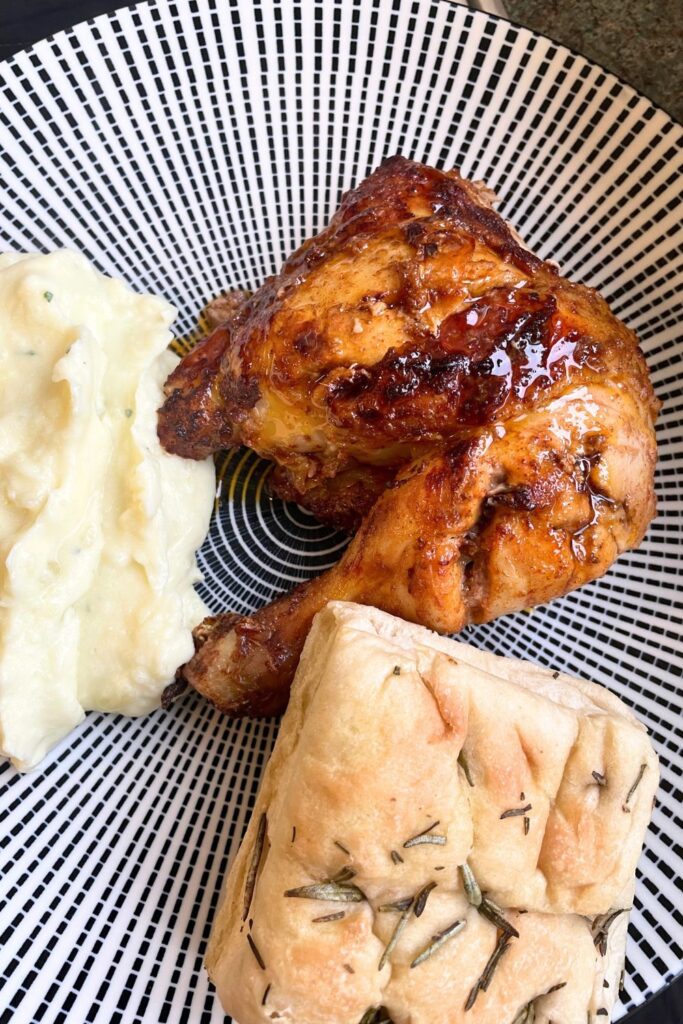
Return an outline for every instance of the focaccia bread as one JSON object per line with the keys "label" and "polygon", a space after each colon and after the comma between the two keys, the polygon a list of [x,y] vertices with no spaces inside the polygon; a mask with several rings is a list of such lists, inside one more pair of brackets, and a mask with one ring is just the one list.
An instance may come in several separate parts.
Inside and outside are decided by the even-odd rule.
{"label": "focaccia bread", "polygon": [[606,1023],[617,995],[637,863],[658,780],[658,762],[645,730],[618,698],[597,685],[474,649],[368,607],[332,602],[316,617],[300,661],[292,696],[244,841],[231,870],[209,945],[207,965],[226,1011],[241,1024],[281,1019],[296,1024],[550,1024]]}

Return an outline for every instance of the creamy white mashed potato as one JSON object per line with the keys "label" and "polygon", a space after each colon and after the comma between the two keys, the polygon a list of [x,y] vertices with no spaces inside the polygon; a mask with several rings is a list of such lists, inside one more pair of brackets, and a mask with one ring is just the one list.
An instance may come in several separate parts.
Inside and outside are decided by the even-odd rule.
{"label": "creamy white mashed potato", "polygon": [[194,555],[207,531],[215,488],[213,462],[196,463],[167,454],[157,440],[156,417],[164,380],[178,359],[167,350],[174,309],[159,298],[136,294],[123,283],[101,275],[83,257],[69,250],[46,255],[0,254],[0,751],[23,770],[31,767],[91,709],[141,715],[158,706],[162,689],[193,652],[191,631],[207,611],[192,586],[200,578]]}

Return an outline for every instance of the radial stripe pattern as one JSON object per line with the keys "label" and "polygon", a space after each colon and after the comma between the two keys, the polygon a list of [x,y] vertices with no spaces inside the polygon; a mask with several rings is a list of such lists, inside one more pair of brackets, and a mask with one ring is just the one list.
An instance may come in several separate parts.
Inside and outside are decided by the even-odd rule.
{"label": "radial stripe pattern", "polygon": [[[367,174],[382,158],[397,152],[485,179],[500,194],[500,209],[538,252],[558,260],[565,272],[602,290],[618,314],[638,331],[663,405],[659,423],[658,514],[641,549],[620,559],[606,577],[551,605],[466,631],[471,643],[596,679],[623,696],[649,726],[662,761],[663,781],[638,882],[621,1016],[656,992],[681,969],[682,796],[683,472],[683,222],[681,129],[626,85],[576,54],[522,28],[445,0],[152,0],[76,27],[0,65],[0,241],[5,249],[79,248],[101,269],[168,298],[178,308],[177,333],[188,345],[197,334],[197,314],[211,297],[229,287],[254,288],[333,213],[342,192]],[[30,777],[2,767],[0,987],[13,1024],[180,1022],[215,1024],[224,1020],[201,964],[225,868],[242,835],[277,727],[275,721],[228,723],[198,698],[190,695],[172,708],[137,721],[94,714]],[[200,555],[203,596],[212,610],[247,612],[335,562],[347,540],[268,494],[269,466],[242,449],[222,455],[212,528]]]}

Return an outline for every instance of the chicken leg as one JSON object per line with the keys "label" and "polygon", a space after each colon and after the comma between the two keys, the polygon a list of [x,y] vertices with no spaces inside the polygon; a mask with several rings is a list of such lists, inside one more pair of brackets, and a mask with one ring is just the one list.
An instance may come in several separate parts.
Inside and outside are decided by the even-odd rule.
{"label": "chicken leg", "polygon": [[635,336],[612,313],[596,292],[571,282],[527,250],[491,207],[489,191],[458,176],[394,157],[345,197],[329,227],[305,244],[254,294],[226,304],[226,321],[181,362],[168,381],[159,420],[159,436],[169,451],[197,459],[229,445],[246,444],[277,464],[273,489],[355,536],[337,566],[250,616],[225,615],[205,621],[196,633],[197,653],[183,671],[188,681],[228,714],[268,714],[282,709],[312,617],[331,598],[371,604],[444,633],[550,600],[602,574],[621,552],[639,543],[654,512],[654,422],[658,407]]}
{"label": "chicken leg", "polygon": [[376,605],[394,614],[445,633],[547,600],[598,576],[619,553],[641,540],[640,510],[634,515],[628,500],[639,480],[651,473],[654,450],[640,444],[644,427],[635,402],[629,410],[632,419],[625,423],[623,407],[616,413],[608,391],[593,390],[589,398],[581,388],[509,426],[482,432],[448,450],[409,464],[374,504],[338,565],[249,616],[221,616],[204,624],[198,652],[183,672],[186,679],[220,709],[232,715],[277,713],[282,710],[312,618],[331,599]]}

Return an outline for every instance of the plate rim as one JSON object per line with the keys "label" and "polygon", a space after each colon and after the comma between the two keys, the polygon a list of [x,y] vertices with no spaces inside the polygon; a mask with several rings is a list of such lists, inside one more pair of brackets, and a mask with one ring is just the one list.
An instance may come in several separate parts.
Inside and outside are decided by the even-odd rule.
{"label": "plate rim", "polygon": [[[600,62],[588,56],[580,50],[546,33],[539,32],[510,17],[486,11],[472,9],[472,13],[501,22],[506,22],[517,28],[530,33],[537,38],[543,39],[557,46],[566,50],[574,56],[582,59],[618,81],[621,86],[629,90],[647,103],[657,112],[663,115],[683,132],[683,122],[637,87],[628,81],[618,72],[608,69]],[[149,2],[149,0],[133,0],[133,2],[124,6],[133,7],[139,2]],[[441,0],[454,6],[463,6],[455,0]],[[151,0],[151,2],[158,2],[158,0]]]}
{"label": "plate rim", "polygon": [[[548,34],[529,27],[511,17],[471,7],[466,3],[462,3],[457,0],[434,0],[435,3],[445,3],[451,7],[468,13],[476,19],[508,24],[535,38],[540,39],[568,52],[572,57],[581,59],[617,81],[621,87],[628,90],[651,107],[653,111],[663,116],[683,133],[683,122],[637,87],[628,81],[618,72],[608,69],[600,62],[588,56],[580,50]],[[22,47],[9,56],[0,60],[0,67],[10,65],[22,55],[31,53],[43,43],[51,43],[63,36],[67,37],[83,26],[92,26],[99,18],[108,19],[116,17],[121,11],[129,11],[144,5],[150,7],[163,5],[163,0],[130,0],[119,4],[113,9],[82,19],[37,40],[27,47]],[[350,0],[336,0],[340,3],[346,3]],[[397,0],[401,3],[407,3],[407,0]],[[207,0],[197,0],[198,4]],[[281,0],[281,2],[291,2],[291,0]]]}
{"label": "plate rim", "polygon": [[[445,4],[466,14],[471,15],[474,22],[500,24],[507,24],[531,38],[543,41],[596,69],[618,83],[621,89],[643,101],[653,114],[661,116],[680,133],[679,143],[683,145],[683,123],[676,116],[622,76],[619,72],[607,68],[601,63],[573,46],[550,35],[527,26],[509,16],[482,10],[454,0],[433,0],[437,4]],[[100,20],[112,20],[122,13],[144,7],[150,9],[164,6],[164,0],[129,0],[117,4],[114,8],[82,19],[34,41],[31,45],[22,47],[0,61],[0,68],[10,68],[14,74],[14,67],[22,57],[34,54],[37,48],[47,44],[51,46],[68,40],[81,29],[93,27]],[[621,1018],[624,1024],[635,1020],[643,1013],[652,1009],[658,1000],[663,1000],[672,990],[683,991],[683,964],[680,969],[668,982]],[[408,0],[393,0],[395,2],[408,4]],[[196,0],[197,3],[207,3],[211,0]],[[336,0],[342,5],[351,0]],[[291,3],[293,0],[279,0],[283,3]]]}

